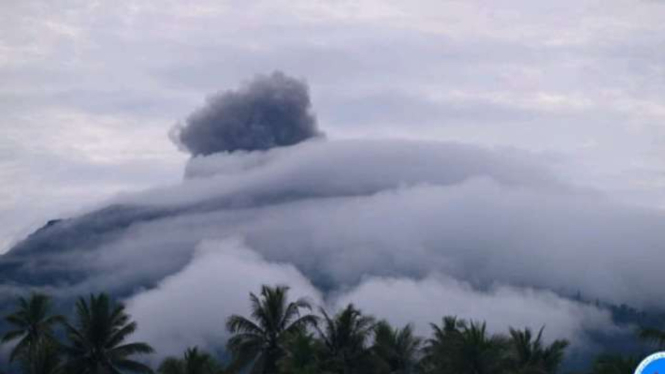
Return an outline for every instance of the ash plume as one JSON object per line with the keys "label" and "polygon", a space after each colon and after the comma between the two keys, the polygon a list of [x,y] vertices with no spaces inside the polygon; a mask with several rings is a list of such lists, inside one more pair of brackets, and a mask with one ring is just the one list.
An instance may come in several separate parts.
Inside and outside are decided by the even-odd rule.
{"label": "ash plume", "polygon": [[208,98],[207,103],[201,108],[192,113],[183,124],[177,125],[171,135],[172,139],[182,148],[194,156],[207,155],[222,152],[265,150],[276,147],[293,145],[321,134],[317,128],[316,119],[311,110],[311,101],[306,83],[277,71],[269,75],[259,75],[237,90],[225,91]]}

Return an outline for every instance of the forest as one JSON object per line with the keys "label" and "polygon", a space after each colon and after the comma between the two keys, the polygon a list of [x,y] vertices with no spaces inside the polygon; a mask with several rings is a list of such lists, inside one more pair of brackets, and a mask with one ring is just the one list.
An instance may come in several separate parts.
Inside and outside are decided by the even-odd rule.
{"label": "forest", "polygon": [[[292,299],[286,286],[263,286],[258,294],[249,293],[249,315],[232,315],[224,322],[229,335],[223,354],[208,352],[199,347],[189,347],[178,357],[167,357],[152,366],[156,353],[149,342],[133,341],[132,336],[139,327],[127,312],[123,304],[103,293],[79,298],[70,317],[56,314],[51,296],[38,293],[18,298],[12,312],[4,317],[6,329],[0,336],[9,363],[7,374],[109,374],[132,373],[187,374],[417,374],[541,374],[560,373],[570,342],[563,340],[546,341],[544,327],[536,331],[526,328],[511,327],[503,334],[490,333],[485,322],[468,320],[458,316],[443,316],[441,320],[432,322],[429,336],[417,336],[412,325],[394,326],[385,320],[364,313],[351,304],[333,314],[322,308],[317,309],[306,299]],[[589,371],[583,374],[631,374],[639,363],[639,357],[613,354],[600,354],[589,365]],[[641,329],[635,333],[656,349],[665,347],[665,332],[657,329]]]}

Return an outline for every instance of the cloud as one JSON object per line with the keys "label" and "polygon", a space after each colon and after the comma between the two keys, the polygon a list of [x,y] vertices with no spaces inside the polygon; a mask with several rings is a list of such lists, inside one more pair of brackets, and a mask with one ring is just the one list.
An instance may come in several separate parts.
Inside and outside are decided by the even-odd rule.
{"label": "cloud", "polygon": [[469,284],[443,275],[432,275],[421,279],[372,277],[349,289],[330,294],[325,301],[322,293],[311,284],[309,279],[290,263],[271,262],[237,238],[229,238],[218,241],[207,241],[198,245],[191,261],[180,271],[167,277],[154,288],[127,299],[128,311],[139,323],[140,329],[134,339],[151,342],[157,351],[154,361],[169,355],[177,355],[188,346],[200,346],[211,350],[220,349],[228,337],[224,322],[232,314],[249,315],[249,292],[256,293],[262,285],[290,285],[290,298],[306,297],[314,306],[320,306],[334,312],[353,302],[365,312],[384,318],[397,325],[415,322],[418,333],[425,336],[430,332],[429,322],[439,323],[443,315],[457,315],[461,317],[487,321],[491,333],[506,333],[508,327],[539,329],[543,324],[548,326],[545,340],[562,339],[572,340],[576,349],[586,349],[585,331],[610,331],[619,329],[614,327],[608,312],[559,297],[551,292],[497,285],[486,291],[478,291]]}
{"label": "cloud", "polygon": [[552,290],[566,296],[581,291],[586,297],[641,307],[665,308],[655,286],[663,281],[659,267],[665,220],[659,211],[619,205],[596,191],[574,188],[558,179],[545,158],[513,150],[492,150],[452,143],[401,141],[316,141],[257,153],[211,156],[192,160],[188,168],[189,178],[179,185],[119,197],[104,208],[52,226],[33,235],[0,260],[1,281],[37,286],[58,280],[58,292],[68,296],[100,289],[129,296],[186,267],[200,240],[240,236],[267,260],[293,264],[316,286],[329,291],[353,287],[368,276],[423,278],[432,273],[441,273],[482,288],[497,282],[508,285]]}
{"label": "cloud", "polygon": [[279,72],[275,72],[268,76],[258,76],[237,91],[227,91],[209,98],[205,106],[190,115],[183,125],[176,127],[172,133],[172,138],[194,156],[223,152],[265,150],[275,147],[293,145],[320,134],[316,126],[316,121],[311,109],[308,87],[304,83]]}
{"label": "cloud", "polygon": [[293,298],[307,297],[314,305],[321,304],[321,295],[293,265],[285,263],[269,263],[259,254],[246,247],[239,239],[228,238],[218,242],[209,241],[201,243],[197,248],[190,263],[180,271],[166,278],[155,288],[137,295],[127,301],[128,311],[139,323],[140,329],[134,338],[150,342],[157,351],[159,356],[178,355],[187,347],[198,346],[213,349],[221,347],[228,336],[225,327],[225,321],[232,314],[249,315],[249,293],[258,293],[262,285],[286,285],[290,287],[289,296]]}
{"label": "cloud", "polygon": [[[571,295],[580,291],[587,297],[645,307],[664,307],[653,285],[663,281],[657,267],[665,220],[658,211],[628,207],[612,202],[599,193],[567,186],[555,177],[545,159],[511,150],[488,150],[460,144],[395,141],[327,141],[310,142],[257,154],[216,155],[193,159],[189,167],[190,178],[178,185],[120,197],[105,208],[46,228],[20,244],[0,262],[2,280],[37,285],[57,279],[67,279],[58,286],[62,293],[73,295],[91,290],[108,290],[125,295],[132,294],[185,267],[199,241],[238,234],[268,260],[291,263],[320,288],[335,289],[356,285],[365,276],[423,277],[438,271],[482,288],[495,281],[511,285],[549,289]],[[42,277],[34,277],[34,269],[40,269]]]}
{"label": "cloud", "polygon": [[536,331],[546,325],[544,340],[565,339],[571,341],[576,349],[588,349],[585,331],[603,331],[607,333],[620,331],[614,325],[608,312],[563,298],[551,292],[524,288],[518,288],[497,284],[484,291],[476,290],[468,283],[445,276],[435,274],[418,280],[409,278],[373,277],[365,280],[352,290],[339,296],[334,303],[340,306],[353,303],[366,312],[385,318],[391,323],[399,326],[414,323],[418,334],[425,337],[431,333],[430,323],[440,324],[443,316],[452,316],[475,321],[486,321],[489,332],[499,334],[507,334],[507,327],[520,328],[528,327]]}

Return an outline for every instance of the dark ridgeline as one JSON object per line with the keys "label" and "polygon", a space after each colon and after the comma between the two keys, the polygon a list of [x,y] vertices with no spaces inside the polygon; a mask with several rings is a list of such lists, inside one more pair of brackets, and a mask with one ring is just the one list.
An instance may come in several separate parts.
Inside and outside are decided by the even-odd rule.
{"label": "dark ridgeline", "polygon": [[147,208],[135,206],[113,205],[74,218],[51,220],[47,224],[16,244],[5,254],[0,257],[0,284],[18,287],[43,287],[53,285],[73,284],[81,281],[88,277],[84,262],[70,260],[77,254],[85,257],[87,251],[92,251],[104,243],[111,242],[132,224],[149,221],[173,214],[173,210]]}

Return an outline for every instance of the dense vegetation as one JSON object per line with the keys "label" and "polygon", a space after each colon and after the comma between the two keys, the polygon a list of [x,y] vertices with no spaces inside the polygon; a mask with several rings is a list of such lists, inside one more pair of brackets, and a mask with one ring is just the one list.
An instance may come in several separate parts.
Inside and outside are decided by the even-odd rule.
{"label": "dense vegetation", "polygon": [[[415,335],[412,326],[393,327],[386,320],[379,320],[350,305],[333,315],[320,308],[316,314],[306,299],[289,300],[288,288],[263,286],[259,295],[250,294],[251,311],[248,316],[232,315],[225,323],[231,337],[225,345],[232,357],[224,365],[213,355],[196,347],[188,348],[181,357],[167,357],[155,370],[161,374],[219,374],[238,373],[261,374],[496,374],[546,374],[559,372],[569,343],[561,339],[545,344],[542,329],[536,331],[510,328],[506,335],[489,334],[485,322],[469,321],[455,317],[445,317],[437,324],[431,324],[431,335],[425,339]],[[51,298],[42,294],[33,294],[26,298],[18,298],[15,311],[4,318],[10,328],[2,336],[2,343],[11,344],[8,359],[16,373],[33,374],[89,374],[154,373],[141,356],[152,353],[153,349],[146,343],[129,341],[137,326],[127,314],[123,305],[102,294],[81,298],[76,302],[74,315],[69,319],[53,313]],[[604,354],[598,357],[591,367],[590,374],[631,373],[637,365],[638,358]],[[665,343],[665,332],[653,329],[642,330],[640,336],[661,346]]]}

